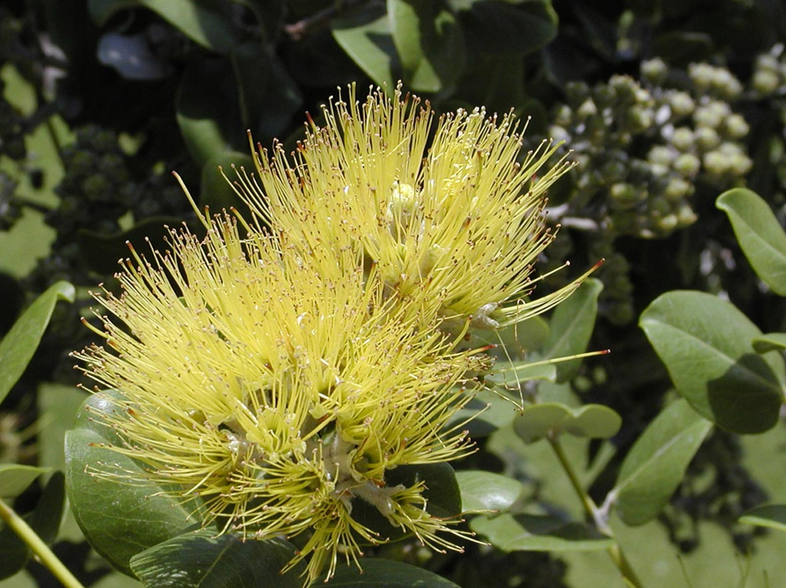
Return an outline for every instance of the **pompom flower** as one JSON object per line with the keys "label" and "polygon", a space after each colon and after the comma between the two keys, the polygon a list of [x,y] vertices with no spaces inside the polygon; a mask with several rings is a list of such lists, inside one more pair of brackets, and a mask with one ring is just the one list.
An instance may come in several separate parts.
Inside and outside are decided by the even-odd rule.
{"label": "pompom flower", "polygon": [[[434,116],[429,106],[397,89],[391,99],[381,89],[371,93],[362,105],[356,100],[353,87],[347,102],[337,99],[323,109],[324,127],[310,119],[304,139],[290,160],[280,144],[275,146],[271,158],[263,148],[254,154],[259,179],[240,171],[237,191],[261,218],[306,256],[323,247],[338,251],[360,245],[368,264],[377,266],[387,288],[415,312],[422,314],[421,304],[431,307],[436,300],[442,317],[471,317],[473,328],[492,329],[520,322],[552,307],[575,290],[581,279],[547,297],[523,302],[534,286],[531,275],[535,261],[555,235],[544,227],[545,191],[571,166],[564,161],[538,176],[557,148],[547,143],[522,157],[522,142],[513,116],[488,116],[483,108],[443,115],[434,127]],[[448,320],[449,331],[460,327],[463,321]],[[332,263],[321,272],[345,271]]]}
{"label": "pompom flower", "polygon": [[171,254],[154,253],[152,262],[135,253],[117,276],[124,291],[119,298],[107,292],[97,298],[124,326],[103,318],[106,347],[95,346],[75,355],[86,364],[85,372],[106,388],[120,390],[116,411],[102,415],[125,442],[110,448],[144,463],[149,480],[173,488],[172,495],[192,501],[206,522],[258,539],[306,534],[305,544],[291,566],[309,555],[308,580],[332,574],[340,555],[357,562],[362,543],[380,544],[388,539],[352,518],[352,500],[359,499],[377,509],[393,526],[417,536],[426,546],[460,549],[442,534],[458,521],[438,519],[427,512],[423,481],[410,486],[386,484],[386,474],[400,465],[441,463],[465,456],[472,448],[465,434],[447,423],[470,398],[461,387],[466,372],[488,368],[482,355],[450,352],[442,332],[410,321],[384,299],[381,281],[363,271],[362,260],[348,250],[341,262],[356,269],[325,279],[300,256],[280,250],[277,240],[254,231],[242,237],[236,219],[228,216],[206,221],[209,230],[203,242],[187,232],[172,232]]}
{"label": "pompom flower", "polygon": [[[473,447],[453,418],[471,397],[472,375],[490,371],[486,348],[468,343],[470,329],[494,329],[523,321],[568,297],[582,279],[540,300],[530,301],[533,264],[554,236],[544,227],[545,190],[568,168],[564,163],[536,178],[554,149],[546,144],[519,163],[521,141],[512,117],[487,117],[483,109],[443,116],[432,130],[433,112],[416,98],[373,92],[361,106],[350,89],[350,102],[336,101],[324,109],[325,127],[311,122],[292,160],[277,145],[270,160],[264,150],[254,154],[259,178],[241,171],[238,191],[252,209],[252,219],[229,215],[201,219],[208,232],[203,240],[186,231],[171,231],[170,253],[153,252],[150,260],[134,252],[117,276],[123,293],[96,296],[110,315],[102,318],[105,343],[75,354],[101,388],[118,390],[115,409],[100,416],[123,440],[109,448],[143,463],[147,477],[193,507],[205,524],[260,540],[276,537],[297,538],[302,548],[286,569],[307,558],[307,582],[332,575],[340,557],[357,564],[363,546],[390,540],[352,515],[354,504],[370,506],[393,526],[436,549],[461,549],[449,535],[462,536],[455,519],[438,518],[428,511],[425,482],[389,483],[397,467],[444,463],[465,456]],[[91,471],[110,480],[122,476],[94,465]]]}

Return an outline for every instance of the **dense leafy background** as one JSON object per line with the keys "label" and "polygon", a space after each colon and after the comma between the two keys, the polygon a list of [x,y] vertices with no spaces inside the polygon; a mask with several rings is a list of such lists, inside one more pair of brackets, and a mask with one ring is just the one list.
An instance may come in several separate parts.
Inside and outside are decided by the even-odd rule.
{"label": "dense leafy background", "polygon": [[[616,497],[615,533],[647,585],[687,585],[676,554],[682,554],[692,586],[725,585],[745,576],[749,587],[783,576],[784,535],[737,522],[742,513],[766,501],[785,502],[786,433],[778,415],[783,396],[783,362],[777,349],[783,349],[785,249],[779,227],[786,217],[786,56],[786,9],[778,0],[438,0],[344,0],[15,0],[0,6],[0,335],[7,337],[0,355],[0,451],[0,485],[46,468],[64,471],[63,440],[84,397],[67,353],[90,342],[90,333],[78,320],[90,304],[88,289],[110,278],[127,240],[163,246],[164,226],[193,221],[190,207],[168,172],[176,168],[201,206],[237,205],[216,167],[249,164],[247,129],[264,146],[277,137],[289,146],[299,138],[306,110],[313,114],[346,83],[402,85],[429,99],[437,111],[480,107],[530,118],[526,140],[531,147],[547,136],[566,141],[578,166],[550,193],[550,220],[563,226],[540,266],[545,271],[571,259],[572,267],[545,280],[539,292],[554,288],[604,257],[597,278],[545,323],[530,324],[510,347],[551,357],[588,348],[614,351],[591,361],[566,363],[536,374],[520,366],[494,376],[500,384],[536,377],[526,390],[547,403],[521,417],[496,405],[472,425],[481,451],[456,467],[465,508],[510,510],[502,516],[475,515],[468,524],[495,546],[467,545],[467,555],[432,555],[406,541],[384,547],[376,554],[419,566],[461,586],[611,586],[616,573],[603,553],[606,543],[589,527],[543,436],[557,435],[595,500]],[[69,511],[58,535],[46,538],[86,585],[107,588],[140,585],[110,569],[90,548]],[[32,520],[57,518],[63,483],[55,476],[17,496],[13,505]],[[725,370],[740,367],[734,389],[707,391],[708,372],[681,373],[673,361],[696,357],[697,342],[724,385]],[[53,586],[42,567],[32,565],[0,586]],[[28,554],[0,531],[0,560],[25,563]],[[118,565],[155,575],[149,550]],[[714,204],[723,190],[747,186],[762,198],[754,203],[739,189]],[[18,333],[9,330],[24,309],[41,294]],[[429,582],[430,576],[407,570],[404,580]],[[352,585],[350,569],[336,578],[335,585]],[[771,255],[756,253],[761,241],[775,245]],[[160,538],[184,542],[179,528]],[[719,322],[733,329],[732,337],[713,328]],[[94,433],[77,427],[70,438]],[[675,386],[686,400],[673,403]]]}

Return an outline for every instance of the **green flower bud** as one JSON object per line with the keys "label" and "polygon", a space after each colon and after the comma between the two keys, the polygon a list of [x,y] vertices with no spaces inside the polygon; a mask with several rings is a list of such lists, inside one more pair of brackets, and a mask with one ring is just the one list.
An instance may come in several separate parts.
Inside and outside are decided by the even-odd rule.
{"label": "green flower bud", "polygon": [[698,89],[705,90],[711,86],[714,78],[713,73],[713,68],[709,64],[703,63],[694,63],[689,65],[688,72],[689,76]]}
{"label": "green flower bud", "polygon": [[640,70],[643,77],[652,84],[659,85],[665,80],[668,70],[666,63],[661,58],[656,58],[641,62]]}
{"label": "green flower bud", "polygon": [[676,215],[677,213],[678,222],[680,227],[684,227],[688,226],[692,224],[696,221],[698,217],[691,207],[687,203],[683,203],[678,209]]}
{"label": "green flower bud", "polygon": [[576,111],[580,119],[585,119],[591,116],[596,115],[598,111],[596,106],[592,98],[587,98]]}
{"label": "green flower bud", "polygon": [[680,155],[674,160],[673,169],[686,178],[693,178],[699,171],[701,163],[695,155],[691,153],[685,153]]}
{"label": "green flower bud", "polygon": [[675,129],[671,138],[671,144],[677,149],[681,151],[688,151],[693,147],[694,139],[694,132],[688,127],[680,127]]}
{"label": "green flower bud", "polygon": [[667,101],[672,110],[673,114],[677,117],[690,115],[695,110],[695,103],[689,94],[685,92],[675,91],[669,93],[667,97]]}
{"label": "green flower bud", "polygon": [[736,114],[732,114],[724,120],[724,129],[727,136],[733,139],[740,139],[746,136],[749,131],[749,126],[743,116]]}
{"label": "green flower bud", "polygon": [[708,151],[718,146],[721,141],[720,137],[713,127],[700,126],[696,130],[694,135],[696,144],[701,151]]}
{"label": "green flower bud", "polygon": [[564,104],[559,106],[556,110],[554,117],[555,124],[565,127],[569,126],[571,124],[573,116],[573,112],[571,108]]}
{"label": "green flower bud", "polygon": [[664,197],[668,200],[673,202],[678,201],[689,195],[692,191],[692,184],[688,182],[684,179],[679,177],[672,177],[669,181],[664,191]]}
{"label": "green flower bud", "polygon": [[753,76],[752,83],[754,90],[760,94],[767,95],[774,93],[778,88],[780,84],[780,78],[776,72],[767,70],[757,70]]}
{"label": "green flower bud", "polygon": [[756,67],[757,71],[766,71],[778,74],[777,73],[780,65],[778,59],[774,55],[768,54],[762,54],[756,57]]}
{"label": "green flower bud", "polygon": [[570,138],[570,134],[568,132],[563,126],[555,125],[551,125],[548,130],[549,136],[556,142],[569,142]]}
{"label": "green flower bud", "polygon": [[660,145],[654,145],[647,154],[647,160],[653,164],[660,164],[666,166],[670,166],[674,160],[677,154],[674,150],[666,146]]}
{"label": "green flower bud", "polygon": [[719,151],[711,151],[703,155],[702,162],[704,167],[707,172],[712,175],[719,176],[723,175],[729,171],[729,158]]}
{"label": "green flower bud", "polygon": [[679,226],[679,222],[678,218],[674,213],[670,213],[657,220],[655,224],[658,230],[664,233],[670,233]]}
{"label": "green flower bud", "polygon": [[626,110],[623,119],[623,123],[632,133],[639,133],[648,129],[652,126],[654,119],[654,114],[651,109],[638,106],[632,106]]}

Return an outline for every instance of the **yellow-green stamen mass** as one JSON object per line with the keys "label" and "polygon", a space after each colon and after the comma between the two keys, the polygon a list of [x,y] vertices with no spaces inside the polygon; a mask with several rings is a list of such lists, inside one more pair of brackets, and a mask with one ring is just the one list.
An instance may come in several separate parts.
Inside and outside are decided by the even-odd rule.
{"label": "yellow-green stamen mass", "polygon": [[[390,540],[352,517],[358,500],[376,509],[391,524],[436,549],[459,549],[457,519],[444,520],[428,513],[425,482],[389,485],[390,472],[400,466],[444,463],[467,455],[473,448],[462,427],[451,424],[478,384],[471,376],[491,369],[484,348],[466,344],[468,331],[515,324],[549,308],[571,293],[579,282],[540,300],[528,301],[533,263],[553,237],[543,226],[544,192],[566,168],[565,164],[534,178],[554,150],[547,145],[517,162],[522,145],[512,118],[488,118],[483,110],[442,116],[430,138],[433,115],[417,98],[373,92],[362,106],[355,100],[353,88],[349,102],[335,101],[324,111],[326,126],[309,123],[304,141],[290,160],[277,145],[270,160],[264,152],[255,153],[259,179],[241,172],[239,191],[253,211],[253,219],[227,214],[201,219],[208,232],[203,240],[186,231],[171,231],[170,252],[144,256],[134,252],[117,275],[123,294],[102,293],[96,297],[109,313],[103,320],[105,344],[76,354],[100,388],[119,390],[114,409],[101,416],[124,441],[110,448],[145,465],[147,480],[162,485],[220,531],[260,540],[281,536],[300,540],[301,550],[286,569],[307,558],[307,582],[332,575],[340,558],[357,564],[364,544],[380,544]],[[119,477],[95,465],[92,471],[108,479]]]}

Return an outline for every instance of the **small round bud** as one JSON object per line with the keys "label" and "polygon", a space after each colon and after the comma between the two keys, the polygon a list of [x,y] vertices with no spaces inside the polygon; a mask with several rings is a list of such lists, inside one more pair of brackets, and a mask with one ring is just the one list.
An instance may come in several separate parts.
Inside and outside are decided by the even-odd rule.
{"label": "small round bud", "polygon": [[671,233],[675,229],[676,229],[679,223],[678,217],[674,214],[670,213],[658,219],[655,224],[659,231],[663,233]]}
{"label": "small round bud", "polygon": [[666,146],[660,145],[654,145],[647,154],[647,160],[653,164],[660,164],[666,166],[670,166],[677,154],[674,150]]}
{"label": "small round bud", "polygon": [[777,74],[779,67],[779,62],[777,58],[773,55],[769,54],[762,54],[756,57],[756,69],[759,71],[765,71],[775,73]]}
{"label": "small round bud", "polygon": [[569,142],[571,137],[567,130],[563,126],[557,125],[551,125],[548,130],[549,136],[556,142]]}
{"label": "small round bud", "polygon": [[754,73],[752,81],[752,85],[755,91],[763,95],[768,95],[774,93],[778,88],[780,84],[780,78],[776,72],[765,70],[759,70]]}
{"label": "small round bud", "polygon": [[689,115],[695,110],[695,103],[689,94],[685,92],[676,91],[669,93],[667,99],[669,106],[670,106],[675,117],[680,117]]}
{"label": "small round bud", "polygon": [[719,176],[723,175],[729,171],[729,158],[719,151],[710,151],[703,156],[702,161],[704,167],[707,172],[712,175]]}
{"label": "small round bud", "polygon": [[643,61],[640,67],[641,75],[649,82],[656,85],[660,85],[665,81],[668,71],[666,63],[661,58],[654,58],[654,59]]}
{"label": "small round bud", "polygon": [[672,177],[669,181],[664,191],[664,197],[671,202],[678,201],[687,196],[692,192],[692,185],[684,179],[679,177]]}
{"label": "small round bud", "polygon": [[724,126],[725,134],[732,139],[740,139],[746,136],[749,131],[749,126],[743,117],[739,114],[733,114],[725,119]]}
{"label": "small round bud", "polygon": [[689,76],[698,89],[705,90],[711,86],[714,78],[712,65],[704,63],[691,63],[688,68],[688,72]]}
{"label": "small round bud", "polygon": [[592,98],[587,98],[576,111],[577,114],[580,119],[585,119],[591,116],[596,115],[598,111],[596,106]]}
{"label": "small round bud", "polygon": [[683,152],[688,151],[693,147],[694,139],[694,132],[688,127],[680,127],[675,129],[671,138],[671,144],[677,149]]}
{"label": "small round bud", "polygon": [[702,151],[708,151],[718,146],[721,140],[719,135],[713,127],[700,126],[695,131],[694,136],[697,147]]}
{"label": "small round bud", "polygon": [[628,129],[634,133],[640,133],[650,128],[653,124],[654,114],[651,109],[638,106],[633,106],[627,109],[623,117],[623,122]]}
{"label": "small round bud", "polygon": [[701,163],[695,155],[691,153],[685,153],[680,155],[674,160],[673,169],[686,178],[693,178],[699,171]]}

